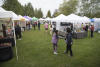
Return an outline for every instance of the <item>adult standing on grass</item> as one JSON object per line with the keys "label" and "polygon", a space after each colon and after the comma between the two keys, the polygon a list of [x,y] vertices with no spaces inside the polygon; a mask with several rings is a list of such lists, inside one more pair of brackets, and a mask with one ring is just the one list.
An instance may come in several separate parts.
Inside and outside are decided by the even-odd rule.
{"label": "adult standing on grass", "polygon": [[48,30],[48,23],[45,23],[44,26],[47,33]]}
{"label": "adult standing on grass", "polygon": [[20,40],[21,40],[22,37],[21,32],[21,27],[18,25],[15,26],[15,30],[16,38]]}
{"label": "adult standing on grass", "polygon": [[40,30],[40,21],[38,21],[38,30]]}
{"label": "adult standing on grass", "polygon": [[94,27],[92,24],[90,28],[91,32],[91,37],[93,37]]}
{"label": "adult standing on grass", "polygon": [[66,40],[66,44],[67,44],[65,53],[69,53],[67,52],[70,51],[70,56],[73,56],[72,49],[72,44],[73,40],[72,42],[72,36],[70,28],[67,28],[67,34],[65,40]]}
{"label": "adult standing on grass", "polygon": [[36,28],[35,22],[33,23],[34,31],[36,29],[35,26]]}
{"label": "adult standing on grass", "polygon": [[54,54],[59,54],[57,53],[57,49],[58,37],[58,30],[54,31],[54,33],[52,37],[52,41],[53,45]]}

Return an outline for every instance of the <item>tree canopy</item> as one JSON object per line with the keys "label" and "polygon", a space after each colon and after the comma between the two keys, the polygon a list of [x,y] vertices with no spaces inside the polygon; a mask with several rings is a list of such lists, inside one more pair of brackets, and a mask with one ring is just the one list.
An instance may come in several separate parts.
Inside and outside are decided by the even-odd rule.
{"label": "tree canopy", "polygon": [[47,16],[45,17],[50,17],[51,19],[51,14],[50,9],[47,13]]}
{"label": "tree canopy", "polygon": [[40,7],[40,9],[34,8],[33,7],[31,3],[25,4],[25,6],[22,6],[19,2],[18,0],[3,0],[4,4],[2,6],[3,8],[9,11],[12,11],[19,15],[23,15],[24,17],[24,15],[32,17],[34,17],[34,16],[38,18],[42,18],[43,17],[43,13],[41,9]]}
{"label": "tree canopy", "polygon": [[59,12],[65,15],[68,15],[72,13],[75,13],[77,8],[76,7],[78,3],[78,1],[76,0],[70,0],[68,1],[64,0],[62,4],[61,4],[59,8]]}
{"label": "tree canopy", "polygon": [[100,0],[79,0],[81,3],[80,8],[79,6],[80,10],[79,14],[81,15],[84,15],[92,18],[95,17],[100,17],[99,13],[100,15]]}

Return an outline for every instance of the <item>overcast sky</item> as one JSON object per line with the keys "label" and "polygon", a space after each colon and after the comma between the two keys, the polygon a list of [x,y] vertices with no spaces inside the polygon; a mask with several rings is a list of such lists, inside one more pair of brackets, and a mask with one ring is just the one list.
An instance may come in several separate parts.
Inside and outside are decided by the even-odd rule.
{"label": "overcast sky", "polygon": [[[54,11],[54,10],[59,8],[59,5],[64,1],[62,0],[17,0],[23,5],[24,5],[30,2],[31,2],[34,8],[41,8],[44,14],[45,15],[46,15],[48,10],[50,10],[52,14]],[[0,0],[0,7],[2,4],[2,0]]]}
{"label": "overcast sky", "polygon": [[31,2],[33,6],[33,7],[37,8],[41,8],[44,14],[45,15],[46,15],[48,10],[49,10],[53,13],[55,9],[58,9],[60,4],[64,1],[62,0],[17,0],[23,5],[24,5],[28,3],[29,2]]}

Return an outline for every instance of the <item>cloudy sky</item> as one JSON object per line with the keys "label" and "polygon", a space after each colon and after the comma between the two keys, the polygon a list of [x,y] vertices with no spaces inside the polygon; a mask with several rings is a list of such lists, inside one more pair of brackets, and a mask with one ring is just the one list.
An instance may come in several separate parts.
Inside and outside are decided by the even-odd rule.
{"label": "cloudy sky", "polygon": [[[28,3],[29,2],[31,2],[34,8],[41,8],[44,14],[45,15],[46,15],[48,10],[50,10],[52,14],[54,11],[54,10],[59,8],[59,5],[64,1],[62,0],[17,0],[23,5],[24,5]],[[0,0],[0,4],[2,4],[1,0]]]}

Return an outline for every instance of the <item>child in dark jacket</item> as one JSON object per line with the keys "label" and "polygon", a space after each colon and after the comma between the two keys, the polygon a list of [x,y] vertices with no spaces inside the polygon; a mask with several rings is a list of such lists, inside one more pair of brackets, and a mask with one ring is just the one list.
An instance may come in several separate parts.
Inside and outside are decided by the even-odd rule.
{"label": "child in dark jacket", "polygon": [[68,35],[67,33],[66,37],[65,41],[66,39],[66,44],[67,44],[65,53],[69,53],[67,52],[70,51],[70,56],[73,56],[72,50],[71,46],[72,48],[72,36],[70,28],[67,28],[67,31]]}
{"label": "child in dark jacket", "polygon": [[52,37],[53,48],[54,50],[54,54],[59,54],[57,53],[57,49],[58,37],[58,31],[56,31],[58,30],[54,31],[54,33]]}

